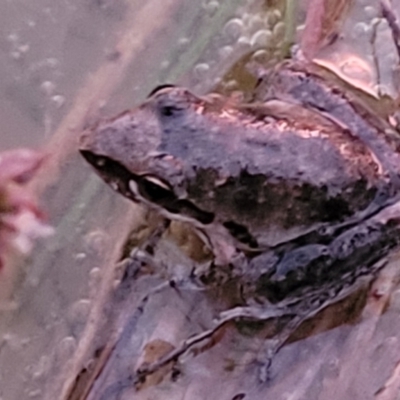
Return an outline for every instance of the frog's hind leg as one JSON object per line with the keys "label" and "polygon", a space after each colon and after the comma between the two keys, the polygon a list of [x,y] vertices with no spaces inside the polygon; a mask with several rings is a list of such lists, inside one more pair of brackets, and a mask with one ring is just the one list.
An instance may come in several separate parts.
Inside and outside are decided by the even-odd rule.
{"label": "frog's hind leg", "polygon": [[[164,366],[172,362],[177,362],[179,358],[193,347],[202,341],[211,339],[213,335],[229,322],[240,320],[247,320],[264,321],[277,318],[291,316],[295,318],[287,309],[282,309],[278,307],[269,309],[253,306],[244,306],[242,307],[236,307],[221,313],[219,317],[214,323],[213,327],[189,338],[185,340],[175,349],[159,359],[154,363],[143,366],[137,370],[135,375],[132,380],[137,385],[144,382],[147,376],[155,372]],[[274,355],[286,341],[285,338],[273,353]]]}
{"label": "frog's hind leg", "polygon": [[257,361],[259,365],[258,375],[260,382],[264,383],[270,381],[271,377],[271,369],[272,363],[274,358],[280,350],[286,343],[291,336],[295,333],[297,329],[303,322],[309,318],[308,316],[294,316],[283,328],[280,332],[271,339],[267,339],[261,351]]}

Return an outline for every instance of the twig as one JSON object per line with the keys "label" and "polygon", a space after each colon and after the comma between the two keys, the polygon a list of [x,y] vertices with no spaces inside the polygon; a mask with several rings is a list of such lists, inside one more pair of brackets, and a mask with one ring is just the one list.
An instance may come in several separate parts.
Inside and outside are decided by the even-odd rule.
{"label": "twig", "polygon": [[382,17],[386,19],[391,30],[393,39],[399,58],[400,58],[400,27],[398,23],[397,18],[392,8],[392,6],[389,0],[380,0],[380,5],[381,9]]}

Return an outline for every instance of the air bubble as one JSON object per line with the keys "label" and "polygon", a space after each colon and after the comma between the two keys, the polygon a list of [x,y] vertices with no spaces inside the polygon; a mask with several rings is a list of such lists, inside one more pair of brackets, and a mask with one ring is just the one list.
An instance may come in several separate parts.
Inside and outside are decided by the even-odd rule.
{"label": "air bubble", "polygon": [[271,40],[272,36],[271,32],[268,30],[260,30],[254,34],[251,39],[250,43],[252,47],[263,47],[263,48],[267,47]]}
{"label": "air bubble", "polygon": [[223,33],[228,37],[232,39],[237,40],[240,36],[242,34],[243,28],[243,21],[237,18],[231,20],[226,23],[223,29]]}

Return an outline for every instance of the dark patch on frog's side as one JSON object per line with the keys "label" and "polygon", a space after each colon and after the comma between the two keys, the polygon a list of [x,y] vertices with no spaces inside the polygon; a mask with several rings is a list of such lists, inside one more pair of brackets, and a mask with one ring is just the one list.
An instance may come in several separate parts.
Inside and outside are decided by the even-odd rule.
{"label": "dark patch on frog's side", "polygon": [[[209,170],[204,171],[200,170],[187,188],[190,198],[196,198],[196,206],[205,210],[213,210],[217,220],[225,225],[238,240],[253,247],[256,242],[263,247],[279,242],[283,239],[282,234],[275,236],[275,230],[281,228],[288,231],[292,226],[301,227],[308,226],[313,223],[325,223],[341,221],[354,214],[357,210],[365,208],[374,198],[376,192],[375,188],[368,188],[368,182],[360,179],[349,192],[345,190],[336,196],[330,196],[326,187],[316,187],[306,183],[299,183],[298,181],[281,179],[270,183],[263,174],[251,175],[244,171],[238,177],[229,179],[222,185],[215,187],[214,174]],[[239,232],[235,227],[242,227]],[[227,225],[228,221],[232,231]],[[232,221],[232,215],[236,217]],[[268,225],[264,223],[268,220]]]}
{"label": "dark patch on frog's side", "polygon": [[240,242],[247,245],[251,248],[256,248],[258,247],[258,243],[256,239],[252,236],[246,226],[238,224],[235,221],[229,220],[222,223],[222,224],[229,232],[232,236]]}

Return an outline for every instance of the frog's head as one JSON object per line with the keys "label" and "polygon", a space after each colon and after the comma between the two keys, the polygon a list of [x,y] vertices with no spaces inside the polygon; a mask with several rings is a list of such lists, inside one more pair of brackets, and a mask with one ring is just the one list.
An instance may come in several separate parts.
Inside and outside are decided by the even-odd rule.
{"label": "frog's head", "polygon": [[185,152],[191,151],[187,135],[199,124],[205,100],[194,95],[186,89],[165,84],[152,91],[145,102],[134,110],[126,111],[114,118],[101,121],[94,127],[84,132],[81,139],[80,151],[83,156],[95,169],[98,173],[111,187],[130,199],[158,208],[164,214],[182,219],[182,217],[194,218],[202,223],[210,223],[214,215],[199,209],[186,199],[185,180],[188,172],[184,164]]}

